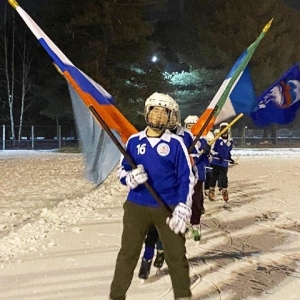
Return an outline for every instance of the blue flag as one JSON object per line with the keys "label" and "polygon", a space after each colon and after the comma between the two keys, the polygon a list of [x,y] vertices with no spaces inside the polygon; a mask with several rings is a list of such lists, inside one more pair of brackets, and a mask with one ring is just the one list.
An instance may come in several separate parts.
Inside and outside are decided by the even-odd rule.
{"label": "blue flag", "polygon": [[284,125],[292,122],[296,117],[296,113],[300,106],[300,71],[298,63],[293,66],[279,79],[269,88],[258,97],[257,103],[257,107],[256,111],[252,112],[250,115],[256,125],[261,127],[275,123]]}

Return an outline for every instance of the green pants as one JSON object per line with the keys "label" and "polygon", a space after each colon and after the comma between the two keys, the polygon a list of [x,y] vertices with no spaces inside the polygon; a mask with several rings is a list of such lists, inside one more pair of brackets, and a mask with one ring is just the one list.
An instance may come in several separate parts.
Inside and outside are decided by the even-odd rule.
{"label": "green pants", "polygon": [[173,233],[166,223],[166,219],[167,215],[163,207],[154,208],[138,205],[126,200],[123,206],[124,210],[123,223],[123,230],[121,244],[121,248],[118,254],[113,281],[111,285],[110,298],[114,300],[125,300],[127,291],[131,283],[134,271],[140,256],[141,251],[147,232],[152,224],[156,226],[164,248],[165,257],[172,283],[175,298],[186,297],[191,297],[189,273],[189,265],[186,257],[185,238],[183,235]]}

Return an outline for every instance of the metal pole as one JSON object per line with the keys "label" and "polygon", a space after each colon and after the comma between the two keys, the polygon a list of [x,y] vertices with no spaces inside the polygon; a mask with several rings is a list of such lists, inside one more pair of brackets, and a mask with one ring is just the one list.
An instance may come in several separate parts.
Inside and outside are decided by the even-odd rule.
{"label": "metal pole", "polygon": [[[98,113],[92,105],[88,107],[91,112],[99,123],[109,136],[120,151],[122,153],[133,169],[136,168],[136,164],[133,159],[126,151],[119,141],[115,136],[99,114]],[[147,180],[144,184],[146,188],[147,188],[149,192],[160,205],[165,209],[168,216],[171,217],[172,215],[172,210],[168,205],[160,196],[148,182]]]}
{"label": "metal pole", "polygon": [[61,131],[61,125],[58,125],[58,130],[57,128],[58,134],[58,146],[60,150],[62,146]]}
{"label": "metal pole", "polygon": [[34,148],[34,125],[31,125],[31,147],[33,151]]}
{"label": "metal pole", "polygon": [[3,134],[2,147],[3,149],[1,150],[5,150],[5,138],[6,140],[5,133],[5,125],[3,125]]}

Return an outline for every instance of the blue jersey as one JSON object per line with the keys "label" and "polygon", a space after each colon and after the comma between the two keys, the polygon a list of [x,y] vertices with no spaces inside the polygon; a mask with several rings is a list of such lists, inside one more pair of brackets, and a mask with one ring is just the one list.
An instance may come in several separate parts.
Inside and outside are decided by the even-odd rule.
{"label": "blue jersey", "polygon": [[[193,137],[192,133],[188,130],[180,126],[177,126],[176,133],[176,135],[180,136],[182,138],[185,145],[188,150],[190,150],[189,149],[193,143],[194,138]],[[191,152],[191,154],[197,154],[197,151],[195,147],[194,147]]]}
{"label": "blue jersey", "polygon": [[233,140],[231,139],[223,139],[221,136],[220,138],[216,140],[212,147],[211,152],[213,156],[212,164],[224,167],[228,167],[228,162],[231,158],[231,152],[233,145]]}
{"label": "blue jersey", "polygon": [[208,144],[206,139],[202,137],[198,140],[196,146],[199,154],[200,153],[195,160],[195,165],[197,169],[197,174],[198,180],[200,180],[204,182],[206,179],[206,168],[209,167],[210,164],[209,159],[209,154],[202,152],[201,154],[201,152]]}
{"label": "blue jersey", "polygon": [[[172,133],[168,129],[160,138],[151,138],[147,137],[146,130],[130,136],[126,146],[126,151],[133,159],[136,165],[142,164],[148,175],[148,182],[166,203],[170,206],[176,206],[180,201],[191,207],[194,182],[195,180],[191,169],[191,165],[187,149],[183,142],[182,138]],[[158,203],[152,196],[144,185],[139,185],[138,187],[129,191],[127,200],[135,203],[141,205],[153,207],[157,207]],[[125,179],[128,172],[132,169],[127,160],[121,155],[119,174],[120,180],[122,184],[126,184]]]}

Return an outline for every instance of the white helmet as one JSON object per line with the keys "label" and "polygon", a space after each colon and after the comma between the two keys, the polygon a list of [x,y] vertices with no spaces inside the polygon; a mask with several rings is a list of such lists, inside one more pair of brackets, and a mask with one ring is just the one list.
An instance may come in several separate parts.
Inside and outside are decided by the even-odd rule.
{"label": "white helmet", "polygon": [[[145,105],[144,114],[146,122],[150,127],[160,129],[166,128],[171,119],[172,114],[175,110],[179,111],[179,107],[176,101],[171,97],[169,95],[155,92],[146,100]],[[153,123],[148,120],[148,115],[150,111],[153,107],[161,107],[165,108],[169,111],[169,115],[168,120],[166,124],[161,124],[158,122]]]}
{"label": "white helmet", "polygon": [[205,139],[208,141],[206,142],[210,142],[214,139],[214,135],[210,130],[205,137]]}
{"label": "white helmet", "polygon": [[[221,137],[225,139],[229,138],[230,136],[230,128],[228,128],[222,135]],[[219,130],[221,131],[225,129],[225,126],[226,128],[229,124],[226,122],[224,122],[219,125]]]}
{"label": "white helmet", "polygon": [[172,111],[169,122],[167,128],[171,130],[174,130],[177,126],[181,125],[181,119],[179,107],[178,103],[173,99],[170,97],[174,102],[174,109]]}
{"label": "white helmet", "polygon": [[[230,124],[226,123],[228,122],[224,122],[220,124],[219,127],[220,131],[221,131]],[[227,131],[230,132],[230,128],[229,127]]]}
{"label": "white helmet", "polygon": [[185,127],[185,128],[189,130],[191,129],[194,124],[196,124],[199,118],[197,115],[189,115],[189,117],[188,115],[184,121]]}
{"label": "white helmet", "polygon": [[193,124],[197,123],[198,119],[199,119],[197,115],[189,115],[184,121],[185,125],[188,124]]}
{"label": "white helmet", "polygon": [[220,129],[215,129],[213,133],[215,137],[220,131]]}
{"label": "white helmet", "polygon": [[224,122],[219,125],[220,129],[222,127],[227,127],[229,124],[226,122]]}

